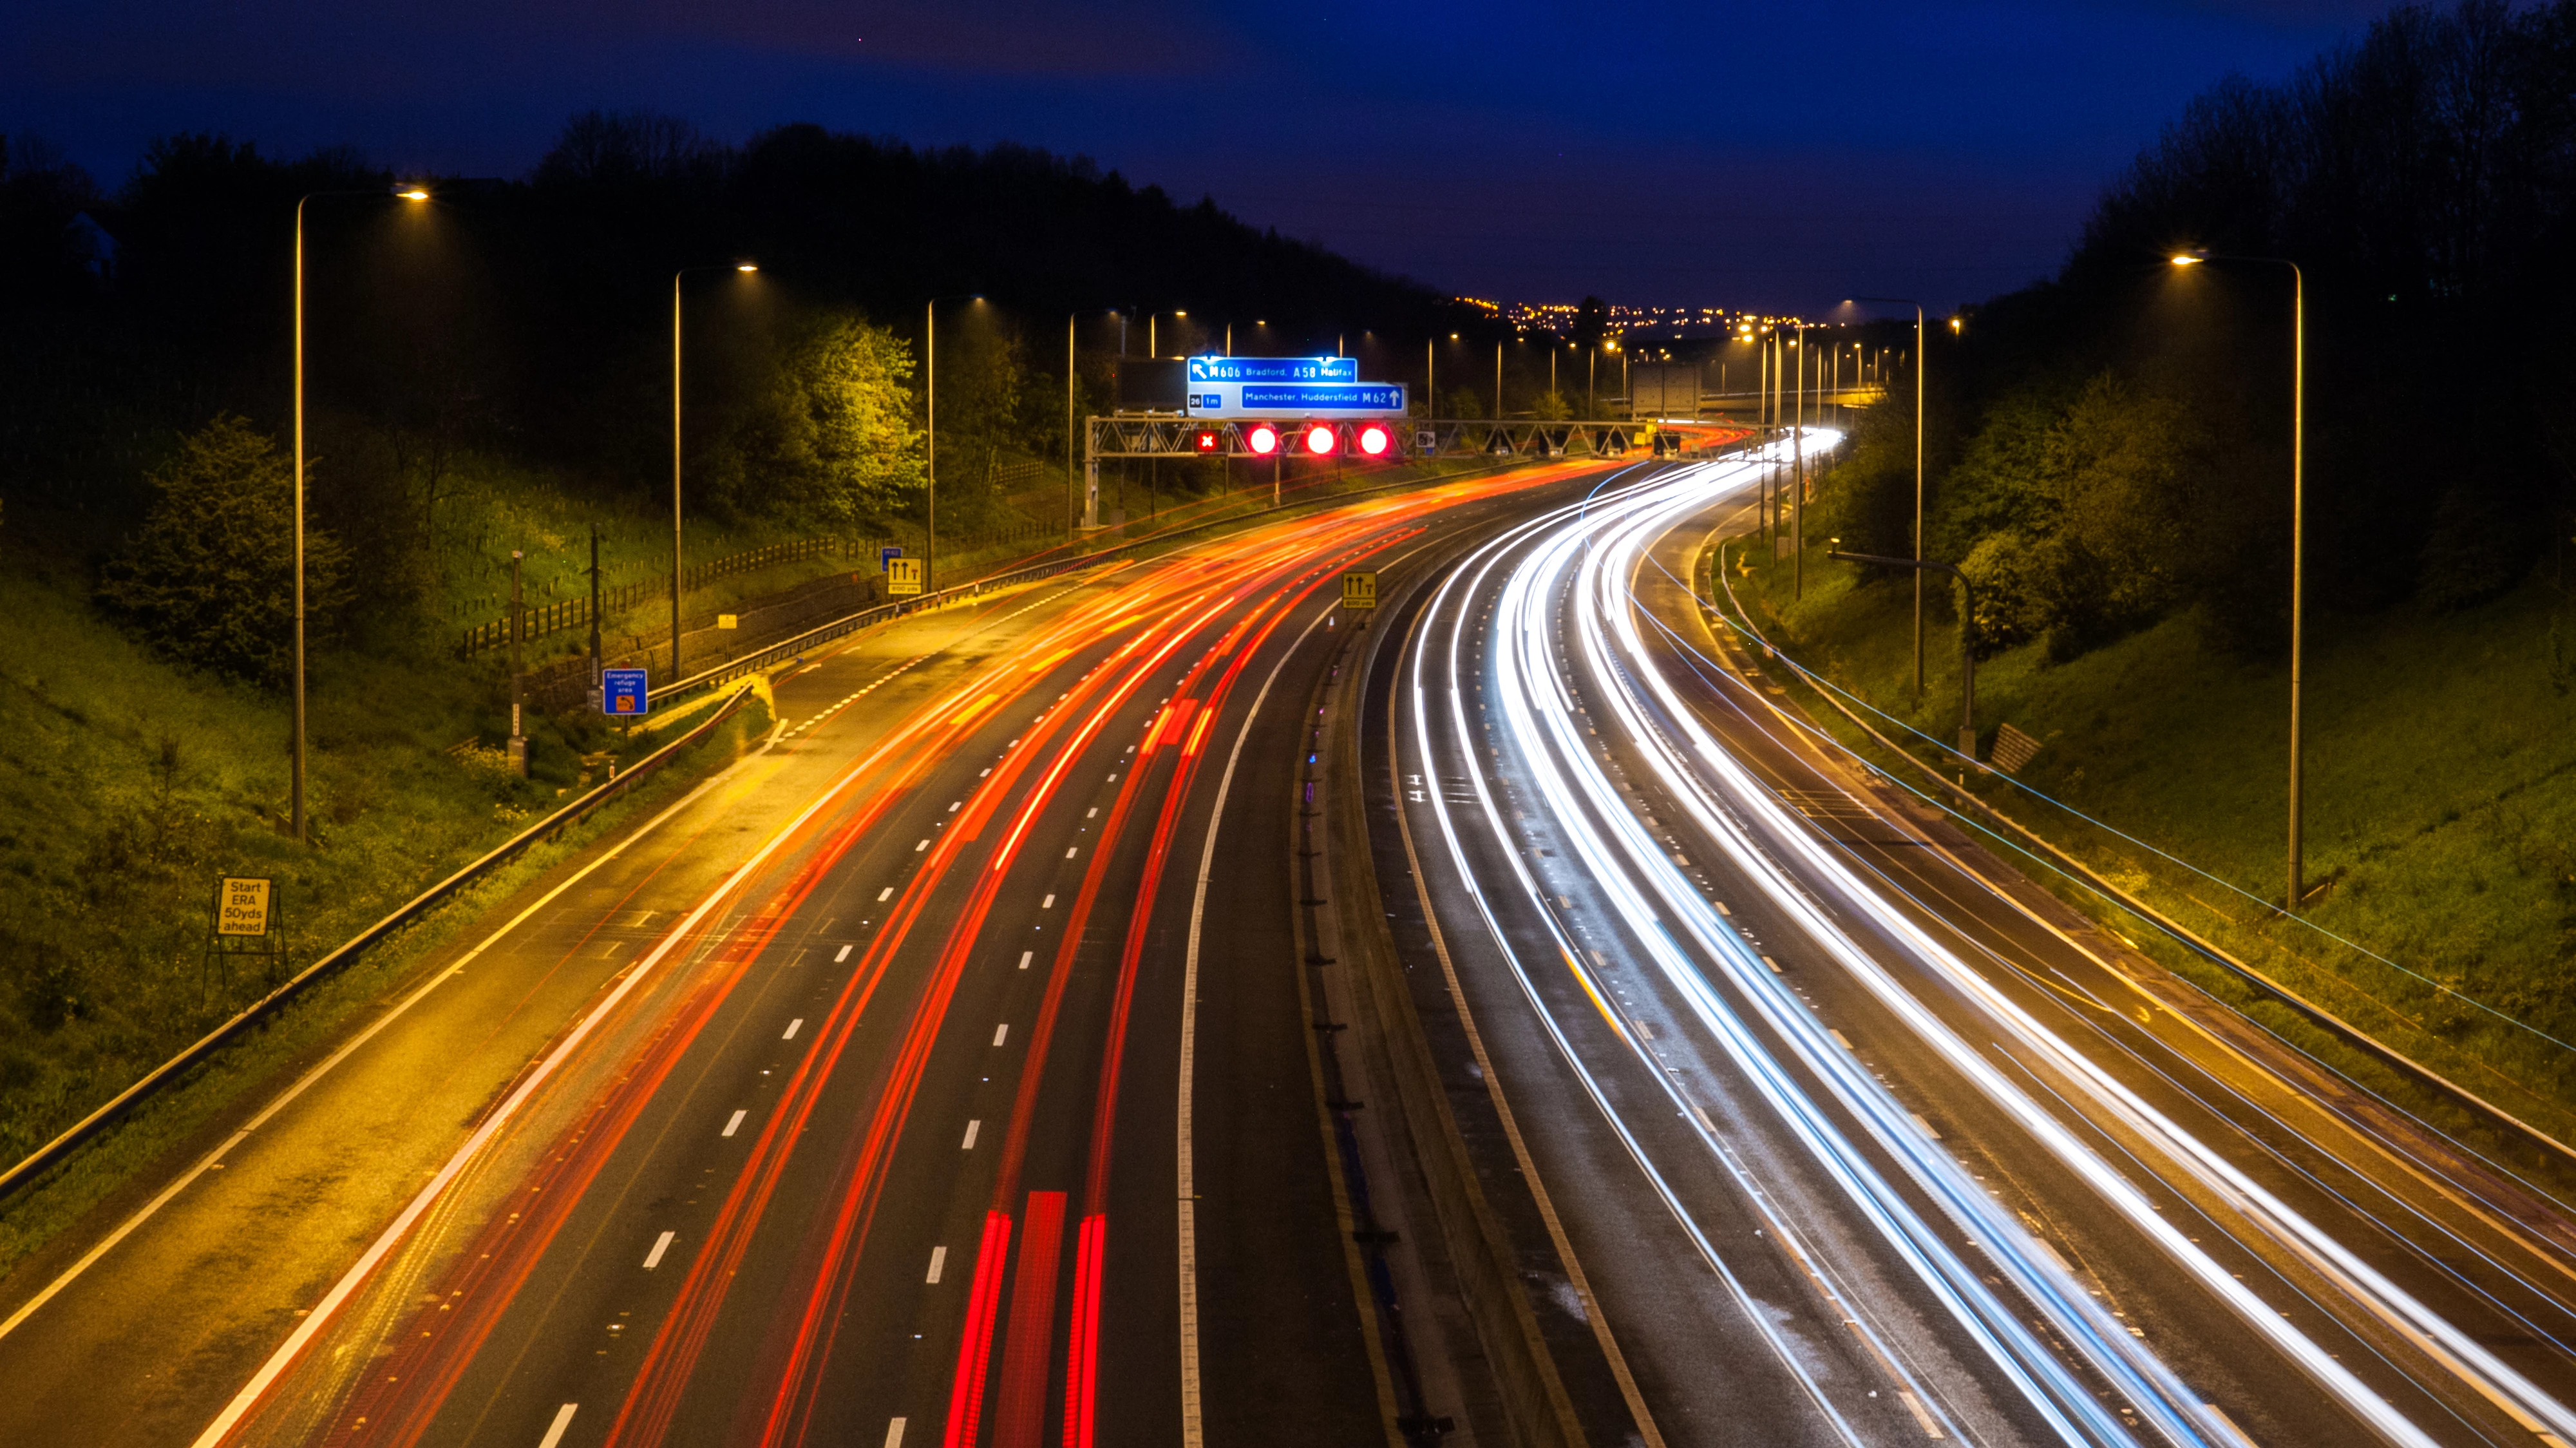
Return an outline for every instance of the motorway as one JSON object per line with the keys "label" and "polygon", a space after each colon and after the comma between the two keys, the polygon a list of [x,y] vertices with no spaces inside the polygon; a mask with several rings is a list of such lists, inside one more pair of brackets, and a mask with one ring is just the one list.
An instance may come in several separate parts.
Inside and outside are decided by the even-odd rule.
{"label": "motorway", "polygon": [[593,859],[549,874],[441,952],[364,1032],[217,1125],[201,1151],[0,1292],[0,1441],[73,1444],[978,1444],[1391,1442],[1396,1423],[1456,1412],[1455,1371],[1435,1344],[1409,1347],[1397,1286],[1426,1280],[1406,1248],[1363,1252],[1349,1224],[1401,1217],[1390,1183],[1372,1208],[1364,1157],[1324,1107],[1331,1045],[1311,1030],[1291,927],[1290,828],[1304,766],[1302,710],[1353,629],[1335,613],[1344,568],[1405,569],[1582,490],[1569,468],[1542,468],[1352,502],[865,633],[776,681],[779,728],[765,747]]}
{"label": "motorway", "polygon": [[[1954,824],[1808,727],[1694,582],[1709,542],[1744,532],[1752,461],[1526,471],[1350,502],[869,630],[778,677],[776,732],[688,795],[484,909],[349,1035],[292,1066],[0,1288],[0,1443],[144,1445],[1229,1444],[1512,1442],[1545,1397],[1570,1442],[1668,1444],[2576,1444],[2576,1234],[2564,1206],[2211,1001],[2015,874]],[[1514,1395],[1442,1185],[1364,973],[1382,938],[1542,1356],[1546,1391]],[[1373,621],[1336,609],[1343,569],[1381,571]]]}
{"label": "motorway", "polygon": [[1486,1173],[1530,1184],[1508,1207],[1570,1386],[1591,1380],[1594,1435],[1654,1443],[2567,1444],[2576,1433],[2576,1239],[2564,1207],[2207,999],[2029,884],[1896,782],[1875,777],[1782,707],[1781,690],[1693,587],[1707,543],[1749,531],[1753,462],[1686,467],[1520,525],[1393,607],[1367,695],[1373,846],[1419,1005]]}

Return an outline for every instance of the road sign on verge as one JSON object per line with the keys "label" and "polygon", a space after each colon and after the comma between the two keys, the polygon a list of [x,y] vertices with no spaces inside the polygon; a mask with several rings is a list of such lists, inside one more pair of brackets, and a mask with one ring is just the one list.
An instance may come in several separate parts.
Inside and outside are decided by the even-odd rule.
{"label": "road sign on verge", "polygon": [[281,904],[273,879],[257,877],[219,877],[211,908],[210,929],[201,966],[200,1004],[206,1001],[211,978],[220,964],[229,988],[231,960],[236,957],[257,957],[266,961],[267,978],[273,983],[286,966],[286,945]]}
{"label": "road sign on verge", "polygon": [[1373,570],[1351,570],[1342,575],[1342,606],[1346,609],[1374,609],[1377,599],[1377,573]]}
{"label": "road sign on verge", "polygon": [[273,887],[273,879],[250,877],[222,877],[219,884],[215,934],[222,936],[263,936],[268,933]]}
{"label": "road sign on verge", "polygon": [[889,595],[895,597],[916,596],[924,592],[924,559],[898,557],[886,560]]}
{"label": "road sign on verge", "polygon": [[716,627],[720,630],[733,630],[739,628],[739,616],[731,613],[720,613],[717,617]]}
{"label": "road sign on verge", "polygon": [[891,561],[904,555],[903,547],[896,545],[886,545],[879,548],[880,568],[881,573],[890,571]]}
{"label": "road sign on verge", "polygon": [[643,668],[630,669],[606,669],[602,670],[603,692],[603,712],[610,716],[642,716],[649,711],[648,671]]}

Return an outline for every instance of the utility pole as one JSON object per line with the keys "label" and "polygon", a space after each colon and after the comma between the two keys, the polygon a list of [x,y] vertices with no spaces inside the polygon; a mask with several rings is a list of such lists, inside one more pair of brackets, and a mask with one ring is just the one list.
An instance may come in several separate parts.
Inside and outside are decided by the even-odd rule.
{"label": "utility pole", "polygon": [[1807,358],[1803,348],[1803,326],[1799,326],[1791,346],[1797,351],[1795,395],[1796,409],[1792,431],[1793,453],[1792,542],[1793,564],[1793,599],[1803,599],[1803,506],[1806,495],[1806,478],[1803,461],[1803,433]]}

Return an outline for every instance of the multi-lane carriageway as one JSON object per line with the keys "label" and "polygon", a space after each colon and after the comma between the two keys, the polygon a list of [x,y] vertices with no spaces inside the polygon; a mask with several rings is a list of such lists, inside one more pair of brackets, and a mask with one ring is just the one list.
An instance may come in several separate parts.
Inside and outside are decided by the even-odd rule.
{"label": "multi-lane carriageway", "polygon": [[367,1035],[262,1097],[83,1246],[13,1280],[0,1306],[0,1439],[13,1444],[993,1444],[1383,1441],[1395,1390],[1369,1346],[1386,1335],[1335,1194],[1358,1189],[1330,1167],[1290,937],[1289,835],[1308,734],[1300,715],[1351,629],[1335,612],[1344,568],[1402,570],[1581,486],[1559,467],[1394,494],[1271,523],[1172,556],[1098,570],[876,632],[778,681],[775,740],[599,858],[546,879],[440,954]]}
{"label": "multi-lane carriageway", "polygon": [[[2124,953],[1800,732],[1687,587],[1702,540],[1728,525],[1751,470],[1726,464],[1528,472],[1353,505],[876,631],[776,682],[780,726],[763,749],[461,932],[353,1036],[259,1091],[89,1228],[0,1284],[0,1441],[12,1444],[1224,1444],[1389,1443],[1398,1418],[1452,1418],[1453,1442],[1509,1437],[1430,1220],[1364,1056],[1336,1054],[1364,919],[1321,938],[1313,816],[1366,788],[1365,842],[1430,1050],[1547,1350],[1554,1399],[1592,1443],[2565,1443],[2576,1236],[2559,1210]],[[1346,566],[1381,568],[1382,617],[1355,639],[1334,583]],[[1356,781],[1319,767],[1346,726],[1365,740]]]}
{"label": "multi-lane carriageway", "polygon": [[1405,941],[1466,1128],[1543,1189],[1520,1231],[1572,1312],[1551,1324],[1569,1388],[1646,1442],[2563,1445],[2576,1434],[2576,1239],[2565,1206],[2221,1008],[2038,891],[1783,709],[1767,661],[1722,635],[1692,581],[1707,541],[1748,532],[1751,465],[1681,468],[1509,530],[1394,606],[1366,712],[1373,787],[1396,828],[1375,841],[1383,878],[1419,877]]}

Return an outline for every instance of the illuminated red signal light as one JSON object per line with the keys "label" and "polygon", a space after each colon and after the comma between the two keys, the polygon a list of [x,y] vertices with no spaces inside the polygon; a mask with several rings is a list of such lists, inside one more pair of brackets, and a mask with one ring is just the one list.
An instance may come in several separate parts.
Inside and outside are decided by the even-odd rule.
{"label": "illuminated red signal light", "polygon": [[1317,423],[1308,426],[1303,435],[1303,443],[1309,454],[1324,455],[1333,452],[1337,441],[1333,429],[1329,424]]}
{"label": "illuminated red signal light", "polygon": [[1217,430],[1201,428],[1195,433],[1194,442],[1195,450],[1203,454],[1214,453],[1220,450],[1222,442],[1221,435]]}
{"label": "illuminated red signal light", "polygon": [[1382,455],[1391,447],[1392,437],[1384,426],[1377,424],[1369,424],[1360,430],[1357,437],[1358,446],[1364,454],[1374,458]]}
{"label": "illuminated red signal light", "polygon": [[1245,434],[1245,443],[1253,454],[1264,456],[1274,454],[1280,446],[1280,435],[1276,428],[1266,423],[1253,425]]}

